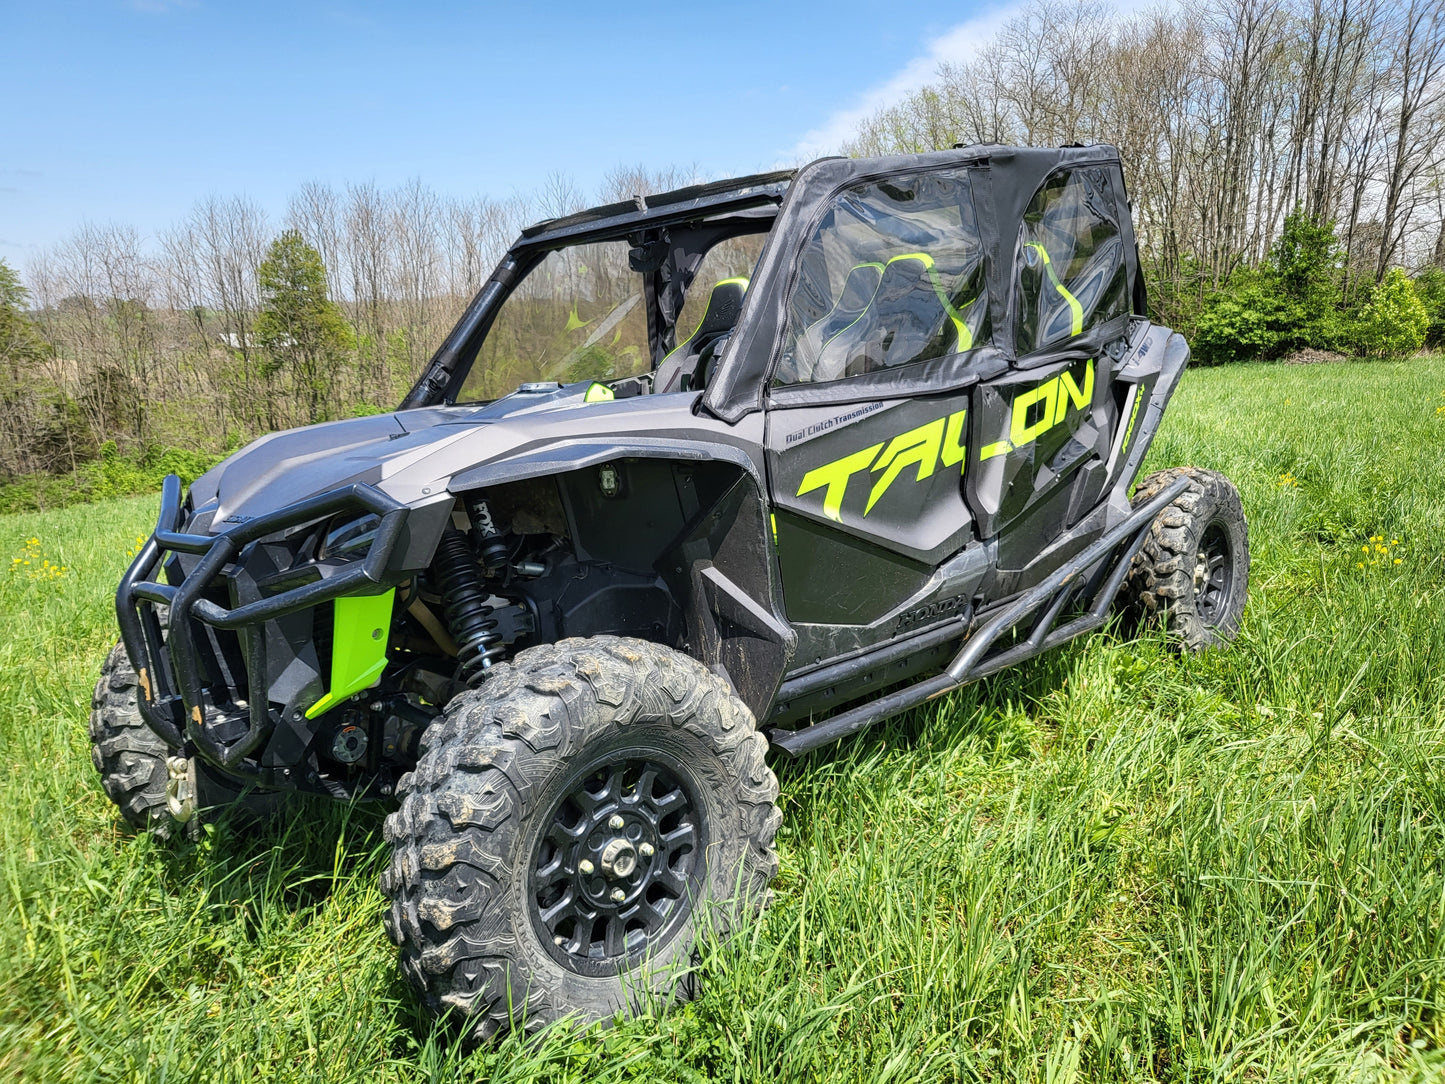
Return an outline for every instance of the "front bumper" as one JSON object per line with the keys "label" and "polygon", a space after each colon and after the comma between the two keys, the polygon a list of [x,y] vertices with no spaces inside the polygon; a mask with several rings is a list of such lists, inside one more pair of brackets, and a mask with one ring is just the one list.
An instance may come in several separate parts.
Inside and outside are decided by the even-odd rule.
{"label": "front bumper", "polygon": [[[157,527],[122,579],[116,595],[117,618],[126,651],[140,679],[139,708],[146,723],[170,746],[179,750],[189,740],[201,755],[221,768],[250,775],[242,761],[259,748],[279,721],[264,687],[245,689],[245,719],[221,712],[207,692],[208,676],[203,656],[210,651],[203,626],[240,633],[248,684],[266,682],[267,650],[261,624],[346,596],[382,595],[400,579],[390,564],[404,537],[409,509],[372,486],[358,482],[289,505],[210,535],[181,533],[181,479],[171,474],[164,481]],[[220,578],[244,561],[250,547],[289,529],[308,525],[346,511],[377,514],[381,520],[366,556],[316,569],[319,578],[228,609],[210,597]],[[166,560],[168,553],[198,556],[188,571],[182,572],[180,560]],[[159,606],[169,607],[163,626]],[[240,722],[244,722],[244,732],[232,737]]]}

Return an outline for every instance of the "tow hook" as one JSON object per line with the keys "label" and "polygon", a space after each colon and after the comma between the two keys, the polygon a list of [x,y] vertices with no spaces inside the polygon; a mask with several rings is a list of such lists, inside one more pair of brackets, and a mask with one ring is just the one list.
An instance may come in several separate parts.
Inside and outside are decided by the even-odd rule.
{"label": "tow hook", "polygon": [[169,813],[178,824],[186,824],[195,814],[194,789],[189,758],[178,756],[171,756],[166,759],[168,776],[166,788],[166,802]]}

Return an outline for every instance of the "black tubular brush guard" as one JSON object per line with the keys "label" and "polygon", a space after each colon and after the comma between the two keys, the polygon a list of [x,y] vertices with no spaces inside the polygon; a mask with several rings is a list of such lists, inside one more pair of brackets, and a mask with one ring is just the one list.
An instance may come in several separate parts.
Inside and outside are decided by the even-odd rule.
{"label": "black tubular brush guard", "polygon": [[[180,749],[188,736],[201,754],[222,768],[235,770],[269,733],[271,722],[266,689],[257,687],[266,673],[265,637],[258,625],[347,595],[369,594],[386,585],[385,570],[402,537],[409,509],[372,486],[360,482],[320,494],[243,522],[213,536],[179,532],[182,507],[180,478],[173,474],[164,479],[157,527],[120,582],[116,597],[117,617],[125,649],[138,674],[142,694],[138,700],[143,719],[172,749]],[[228,564],[256,540],[351,509],[381,517],[368,553],[324,578],[228,610],[201,596]],[[231,744],[211,734],[198,653],[192,629],[193,619],[222,630],[254,629],[245,639],[249,707],[246,733]],[[166,552],[200,555],[201,559],[178,586],[155,580]],[[156,605],[170,607],[164,636]]]}
{"label": "black tubular brush guard", "polygon": [[[1104,624],[1123,581],[1156,516],[1188,487],[1188,479],[1180,478],[1038,584],[1002,606],[966,639],[961,650],[944,672],[797,730],[769,730],[769,743],[794,758],[861,731],[878,722],[1031,657]],[[1066,605],[1091,583],[1098,584],[1087,610],[1060,627],[1055,627]],[[1021,625],[1033,613],[1039,612],[1026,639],[995,654],[988,654],[1000,638]],[[865,668],[872,661],[865,657],[858,665]]]}

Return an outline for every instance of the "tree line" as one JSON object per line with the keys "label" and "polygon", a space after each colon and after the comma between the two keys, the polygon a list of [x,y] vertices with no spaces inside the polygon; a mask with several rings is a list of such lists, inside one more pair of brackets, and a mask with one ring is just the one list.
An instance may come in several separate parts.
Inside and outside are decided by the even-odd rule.
{"label": "tree line", "polygon": [[[1445,333],[1445,0],[1209,0],[1122,16],[1098,0],[1033,0],[966,63],[943,65],[928,86],[865,119],[843,150],[854,156],[919,151],[973,143],[1114,143],[1122,153],[1154,318],[1187,333],[1201,362],[1271,357],[1308,347],[1355,353],[1408,353]],[[277,221],[246,197],[209,197],[152,240],[126,224],[87,224],[16,273],[0,264],[0,482],[173,445],[219,454],[267,430],[393,406],[523,225],[587,205],[670,188],[697,179],[697,170],[618,168],[591,194],[557,174],[525,199],[446,198],[417,180],[401,186],[303,184]]]}
{"label": "tree line", "polygon": [[[1445,8],[1441,0],[1203,0],[1121,17],[1099,0],[1035,0],[979,49],[973,61],[942,65],[936,79],[901,102],[868,116],[844,150],[855,155],[914,152],[972,143],[1056,144],[1110,142],[1121,152],[1155,319],[1191,334],[1201,361],[1276,356],[1302,345],[1369,353],[1409,349],[1413,336],[1389,337],[1384,313],[1405,305],[1413,328],[1424,310],[1431,335],[1445,338],[1445,284],[1430,269],[1445,266]],[[1396,266],[1416,273],[1415,282],[1384,284]]]}
{"label": "tree line", "polygon": [[273,429],[392,408],[525,224],[578,210],[596,200],[620,199],[690,183],[696,172],[617,167],[596,193],[584,193],[565,175],[554,175],[531,197],[446,199],[418,180],[401,186],[302,184],[278,223],[247,197],[210,197],[150,242],[129,225],[86,223],[62,242],[30,259],[23,276],[0,264],[0,483],[37,473],[71,472],[105,455],[151,456],[170,445],[219,453]]}

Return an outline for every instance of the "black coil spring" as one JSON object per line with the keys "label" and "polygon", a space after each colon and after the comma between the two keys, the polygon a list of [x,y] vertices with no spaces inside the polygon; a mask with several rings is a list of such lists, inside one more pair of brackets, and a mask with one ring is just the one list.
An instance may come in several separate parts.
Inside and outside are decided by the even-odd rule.
{"label": "black coil spring", "polygon": [[487,602],[488,595],[470,547],[461,532],[449,526],[443,533],[433,564],[433,572],[442,597],[446,624],[457,644],[462,679],[475,688],[484,680],[491,665],[506,653]]}

